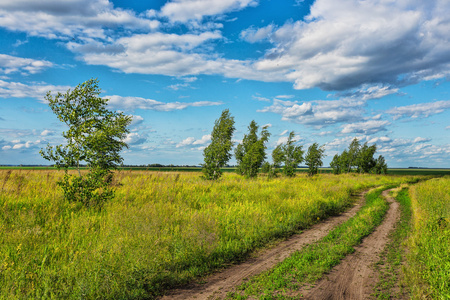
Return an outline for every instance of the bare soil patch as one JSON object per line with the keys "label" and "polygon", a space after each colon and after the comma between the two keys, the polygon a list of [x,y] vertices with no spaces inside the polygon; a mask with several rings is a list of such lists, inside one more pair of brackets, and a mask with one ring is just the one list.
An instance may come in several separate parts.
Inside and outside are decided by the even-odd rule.
{"label": "bare soil patch", "polygon": [[326,236],[332,229],[354,216],[361,207],[364,200],[365,191],[359,195],[357,203],[350,209],[346,212],[334,217],[331,217],[315,225],[299,234],[294,235],[270,249],[263,251],[241,264],[235,265],[222,271],[212,275],[204,279],[202,284],[194,283],[184,288],[169,291],[162,299],[164,300],[175,299],[222,299],[237,286],[247,279],[273,267],[296,251],[301,249],[306,245],[310,244]]}
{"label": "bare soil patch", "polygon": [[383,250],[389,241],[389,234],[394,228],[396,223],[400,216],[399,203],[389,196],[389,190],[385,190],[383,195],[391,205],[383,222],[372,234],[365,238],[360,246],[356,247],[353,254],[349,255],[324,278],[320,280],[310,289],[305,288],[297,293],[298,298],[311,299],[371,299],[376,284],[378,279],[378,274],[375,270],[374,265],[379,259],[380,254]]}

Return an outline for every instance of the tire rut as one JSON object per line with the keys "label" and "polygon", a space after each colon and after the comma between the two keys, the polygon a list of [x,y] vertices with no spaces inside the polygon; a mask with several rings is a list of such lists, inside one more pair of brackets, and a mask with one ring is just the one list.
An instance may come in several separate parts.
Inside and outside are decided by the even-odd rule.
{"label": "tire rut", "polygon": [[312,288],[308,290],[304,288],[296,293],[297,298],[306,299],[371,299],[376,284],[378,280],[378,275],[373,266],[379,259],[380,254],[388,243],[389,239],[389,234],[395,227],[396,222],[400,217],[399,203],[397,202],[388,194],[390,190],[385,190],[382,194],[390,204],[389,209],[382,223],[377,227],[373,233],[366,237],[360,245],[354,248],[356,251],[342,260],[327,276],[319,280]]}
{"label": "tire rut", "polygon": [[358,197],[358,201],[352,208],[341,214],[327,219],[298,234],[292,236],[274,247],[260,252],[257,257],[253,257],[242,263],[228,268],[221,272],[216,273],[204,279],[204,284],[193,283],[186,287],[168,291],[166,295],[161,298],[161,300],[184,299],[194,299],[198,300],[217,299],[222,299],[237,286],[247,279],[273,267],[296,251],[300,250],[306,245],[310,244],[326,236],[332,229],[354,216],[360,209],[363,204],[366,192],[362,192]]}

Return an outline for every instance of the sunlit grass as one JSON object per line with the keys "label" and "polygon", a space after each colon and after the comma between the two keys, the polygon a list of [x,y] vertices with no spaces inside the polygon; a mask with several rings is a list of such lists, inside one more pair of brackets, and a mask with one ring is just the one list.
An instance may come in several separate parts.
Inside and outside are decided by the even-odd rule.
{"label": "sunlit grass", "polygon": [[165,173],[138,171],[124,171],[117,174],[116,179],[118,185],[116,197],[101,209],[88,209],[79,204],[65,202],[56,181],[63,175],[55,171],[43,170],[0,170],[0,299],[27,298],[151,298],[174,286],[186,283],[219,267],[246,258],[250,252],[276,239],[285,237],[322,219],[345,210],[352,203],[351,194],[369,187],[403,182],[412,178],[368,175],[322,175],[312,178],[299,174],[293,179],[280,178],[268,180],[264,178],[248,180],[233,174],[226,174],[220,182],[203,181],[197,173]]}
{"label": "sunlit grass", "polygon": [[408,283],[412,290],[413,298],[418,299],[430,298],[433,299],[450,299],[450,177],[435,179],[420,183],[410,188],[411,203],[413,212],[413,231],[411,236],[408,241],[409,251],[407,257],[407,264],[405,268]]}

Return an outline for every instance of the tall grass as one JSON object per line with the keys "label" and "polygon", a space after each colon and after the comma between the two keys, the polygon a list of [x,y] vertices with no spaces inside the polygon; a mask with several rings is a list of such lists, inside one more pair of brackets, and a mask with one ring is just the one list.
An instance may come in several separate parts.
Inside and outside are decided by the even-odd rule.
{"label": "tall grass", "polygon": [[414,178],[367,175],[323,175],[311,178],[301,175],[291,179],[284,178],[247,180],[234,174],[226,174],[220,182],[207,182],[194,173],[120,172],[116,177],[118,187],[115,199],[107,203],[101,210],[87,209],[81,205],[63,201],[62,193],[55,183],[63,174],[47,170],[36,171],[0,170],[0,299],[57,298],[128,298],[152,298],[169,288],[185,283],[224,265],[244,259],[253,250],[275,239],[284,237],[317,221],[345,210],[352,202],[350,195],[362,189],[389,183],[400,183]]}
{"label": "tall grass", "polygon": [[429,298],[436,299],[450,299],[450,178],[449,176],[420,183],[411,187],[410,192],[413,215],[413,232],[408,242],[409,250],[407,257],[407,266],[405,269],[408,283],[411,287],[414,298],[417,299]]}

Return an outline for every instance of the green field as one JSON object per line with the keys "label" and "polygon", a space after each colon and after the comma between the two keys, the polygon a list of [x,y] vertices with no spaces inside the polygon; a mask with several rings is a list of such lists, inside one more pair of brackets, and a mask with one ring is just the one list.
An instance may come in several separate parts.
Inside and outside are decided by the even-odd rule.
{"label": "green field", "polygon": [[[391,168],[387,170],[389,175],[426,175],[441,176],[450,175],[450,168],[442,168],[438,169],[426,168],[421,169],[415,168]],[[156,167],[135,166],[131,167],[122,167],[118,170],[129,171],[131,170],[136,171],[144,171],[167,172],[200,172],[202,171],[201,167],[182,167],[178,166],[170,167],[172,166]],[[26,170],[51,170],[56,168],[49,166],[0,166],[0,170],[3,169]],[[327,174],[332,173],[332,168],[319,168],[319,173],[323,174]],[[226,173],[231,173],[236,171],[236,167],[226,167],[221,170]],[[296,171],[298,173],[304,173],[308,171],[306,167],[304,168],[297,168]]]}
{"label": "green field", "polygon": [[171,288],[188,282],[232,263],[244,260],[255,250],[300,231],[328,217],[346,210],[354,201],[353,195],[369,187],[398,185],[426,178],[422,176],[393,176],[349,174],[339,175],[323,174],[313,177],[300,174],[293,178],[282,177],[271,179],[265,177],[249,180],[229,172],[218,182],[204,181],[198,172],[119,171],[115,176],[116,197],[99,209],[87,208],[80,204],[66,202],[56,182],[64,173],[48,169],[2,169],[0,173],[0,229],[1,234],[0,253],[0,299],[54,298],[59,299],[87,298],[134,299],[153,298]]}

